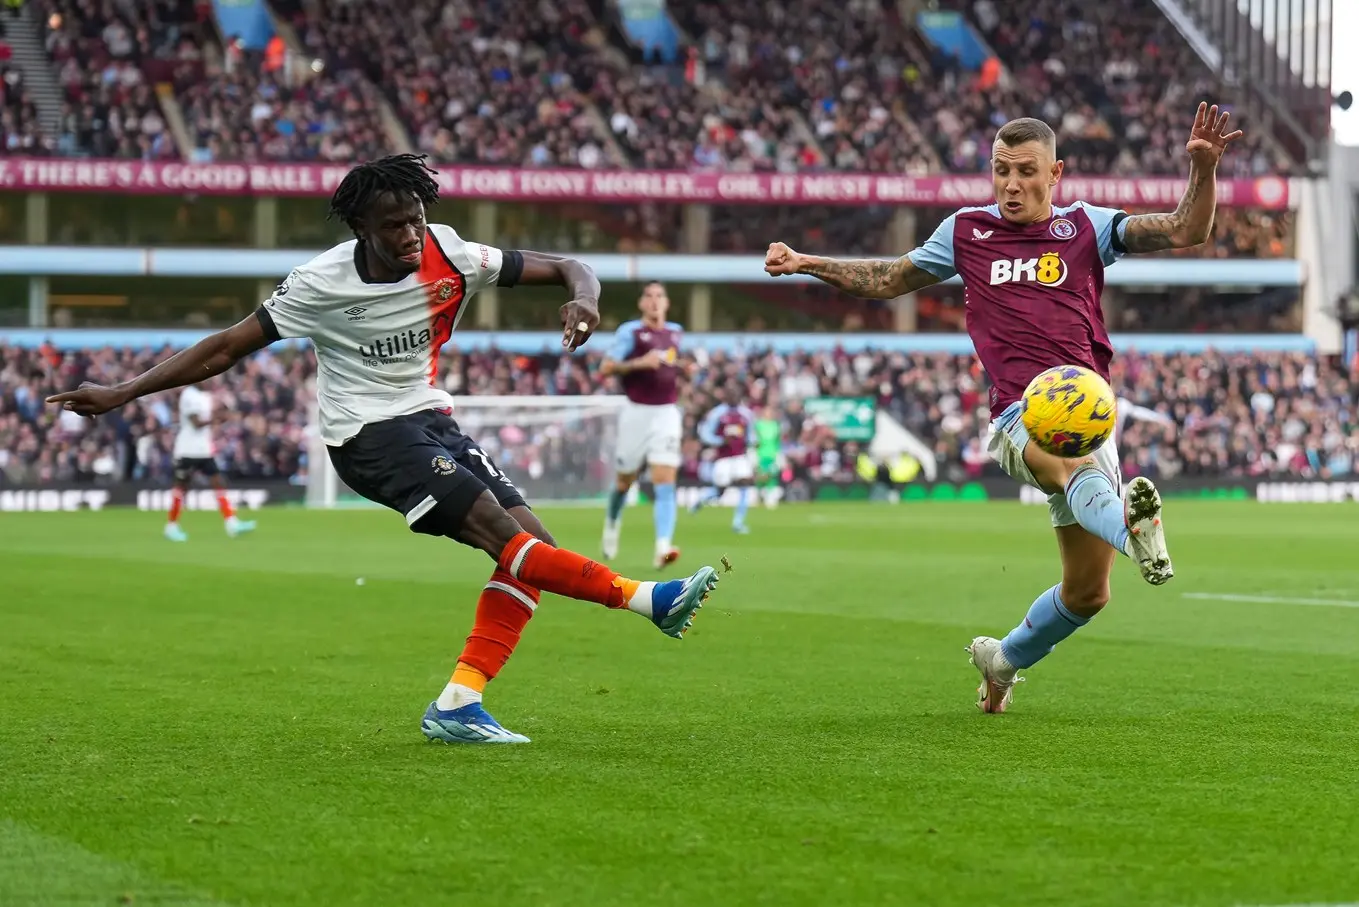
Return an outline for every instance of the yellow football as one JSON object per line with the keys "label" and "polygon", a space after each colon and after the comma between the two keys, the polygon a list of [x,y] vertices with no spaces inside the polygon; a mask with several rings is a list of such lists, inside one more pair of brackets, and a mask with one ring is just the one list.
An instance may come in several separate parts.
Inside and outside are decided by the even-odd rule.
{"label": "yellow football", "polygon": [[1116,398],[1108,383],[1097,373],[1084,367],[1068,365],[1049,369],[1041,373],[1030,382],[1022,397],[1022,418],[1030,437],[1043,450],[1063,458],[1080,458],[1090,455],[1101,447],[1114,431],[1116,419]]}

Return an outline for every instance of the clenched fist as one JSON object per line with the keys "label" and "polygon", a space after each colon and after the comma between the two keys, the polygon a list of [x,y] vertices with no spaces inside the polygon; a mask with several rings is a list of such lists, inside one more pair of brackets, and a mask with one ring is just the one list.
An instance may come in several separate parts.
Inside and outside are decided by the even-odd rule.
{"label": "clenched fist", "polygon": [[799,273],[803,263],[803,257],[781,241],[770,244],[766,255],[765,272],[771,276],[779,276],[790,275]]}

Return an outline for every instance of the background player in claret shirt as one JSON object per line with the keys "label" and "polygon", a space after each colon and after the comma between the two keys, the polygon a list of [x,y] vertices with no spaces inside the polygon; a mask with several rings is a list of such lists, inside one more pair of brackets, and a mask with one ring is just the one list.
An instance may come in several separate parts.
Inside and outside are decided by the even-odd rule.
{"label": "background player in claret shirt", "polygon": [[1073,363],[1096,370],[1107,379],[1113,353],[1100,305],[1104,269],[1124,254],[1195,246],[1210,237],[1215,211],[1215,172],[1224,149],[1242,133],[1228,131],[1228,114],[1199,105],[1186,148],[1190,161],[1189,183],[1173,213],[1136,215],[1081,203],[1054,209],[1051,196],[1063,172],[1053,131],[1043,122],[1027,118],[1008,122],[995,136],[992,164],[996,205],[962,209],[945,220],[924,245],[893,261],[839,261],[799,254],[780,242],[769,247],[765,270],[772,275],[807,273],[856,296],[891,299],[960,274],[965,288],[968,331],[992,385],[992,419],[988,450],[1011,477],[1047,491],[1063,567],[1062,581],[1038,596],[1021,623],[1002,640],[980,636],[967,648],[982,677],[978,705],[986,712],[1002,712],[1008,707],[1018,669],[1033,665],[1102,609],[1109,599],[1109,576],[1116,553],[1133,557],[1147,582],[1160,585],[1173,575],[1161,524],[1161,499],[1149,479],[1134,478],[1119,504],[1120,473],[1114,437],[1090,458],[1069,461],[1044,452],[1030,442],[1020,417],[1019,399],[1030,379],[1049,367]]}
{"label": "background player in claret shirt", "polygon": [[616,482],[608,501],[602,543],[605,559],[617,558],[622,515],[627,494],[645,463],[654,487],[655,568],[659,569],[677,560],[680,552],[672,543],[676,522],[675,478],[681,461],[680,449],[682,418],[678,404],[680,371],[677,359],[683,328],[666,320],[670,302],[663,283],[651,282],[645,286],[638,303],[642,318],[621,324],[603,366],[603,375],[618,375],[628,400],[619,416],[616,461]]}
{"label": "background player in claret shirt", "polygon": [[733,516],[732,529],[739,534],[747,534],[749,530],[746,521],[754,475],[754,470],[751,458],[751,448],[755,441],[755,414],[740,402],[741,395],[734,383],[729,383],[720,390],[721,402],[708,413],[698,427],[698,438],[706,445],[717,450],[712,473],[713,486],[694,505],[695,512],[708,502],[720,498],[727,488],[734,486],[739,490],[738,502]]}
{"label": "background player in claret shirt", "polygon": [[191,478],[196,475],[208,478],[216,494],[218,505],[228,536],[233,537],[255,530],[255,522],[240,520],[226,494],[226,489],[215,459],[216,452],[213,437],[213,402],[209,390],[190,385],[181,392],[179,400],[179,423],[173,448],[174,476],[171,504],[164,532],[167,539],[178,542],[188,541],[188,535],[178,523]]}
{"label": "background player in claret shirt", "polygon": [[297,268],[256,313],[165,361],[133,380],[110,388],[91,384],[48,398],[81,415],[95,416],[140,397],[221,374],[246,356],[284,337],[309,337],[316,351],[321,434],[340,478],[357,493],[403,514],[411,531],[450,538],[489,553],[497,566],[479,598],[474,625],[448,685],[424,713],[420,726],[427,738],[449,742],[520,743],[528,740],[501,727],[482,707],[482,692],[513,652],[543,590],[643,615],[668,636],[681,638],[718,577],[706,566],[689,578],[661,583],[632,581],[578,554],[559,548],[512,483],[452,418],[453,399],[435,385],[439,352],[474,294],[483,287],[531,284],[565,286],[572,298],[561,310],[565,326],[563,346],[574,351],[598,325],[598,282],[590,269],[577,261],[531,252],[505,251],[461,239],[451,227],[426,223],[426,208],[438,200],[437,184],[419,156],[399,155],[357,166],[345,177],[332,198],[331,213],[348,224],[356,236]]}

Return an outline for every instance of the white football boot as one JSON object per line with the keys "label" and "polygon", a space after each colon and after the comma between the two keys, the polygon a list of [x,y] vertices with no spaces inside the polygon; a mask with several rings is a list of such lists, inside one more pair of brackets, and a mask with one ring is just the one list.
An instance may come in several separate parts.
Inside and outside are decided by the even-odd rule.
{"label": "white football boot", "polygon": [[1169,581],[1175,575],[1167,549],[1162,518],[1162,500],[1155,486],[1149,479],[1140,476],[1131,480],[1124,492],[1125,522],[1129,530],[1127,553],[1138,566],[1144,579],[1150,584],[1159,586]]}
{"label": "white football boot", "polygon": [[601,544],[601,548],[604,560],[609,561],[616,559],[619,551],[619,543],[621,528],[621,521],[610,522],[606,518]]}
{"label": "white football boot", "polygon": [[970,656],[971,663],[977,668],[983,678],[978,690],[978,708],[985,713],[1002,713],[1008,708],[1015,684],[1024,680],[1017,676],[1017,670],[1005,658],[1000,640],[990,637],[976,637],[966,649]]}

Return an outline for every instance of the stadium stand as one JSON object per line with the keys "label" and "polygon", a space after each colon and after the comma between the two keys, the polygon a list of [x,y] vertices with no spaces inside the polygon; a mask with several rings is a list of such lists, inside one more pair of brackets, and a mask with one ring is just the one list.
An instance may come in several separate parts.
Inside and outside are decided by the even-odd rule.
{"label": "stadium stand", "polygon": [[98,3],[93,0],[38,0],[34,3],[44,27],[43,41],[65,96],[56,147],[61,155],[155,159],[171,159],[179,156],[151,83],[198,74],[206,35],[201,11],[189,0],[151,0],[141,3]]}
{"label": "stadium stand", "polygon": [[[73,386],[83,379],[110,383],[142,371],[169,353],[163,350],[100,349],[61,354],[51,348],[21,349],[0,346],[0,484],[42,484],[64,482],[110,482],[122,479],[170,481],[175,414],[173,395],[138,401],[92,422],[45,405],[44,398],[57,386]],[[218,456],[225,470],[236,476],[295,478],[305,469],[306,391],[315,369],[310,355],[285,353],[260,353],[210,387],[221,410],[237,413],[218,428]]]}
{"label": "stadium stand", "polygon": [[229,72],[212,66],[205,77],[182,84],[177,92],[194,145],[193,158],[199,161],[254,160],[346,162],[375,158],[388,152],[389,144],[378,117],[376,91],[367,81],[342,74],[289,87],[281,73],[265,71],[260,54],[246,54],[243,63]]}
{"label": "stadium stand", "polygon": [[577,2],[515,5],[500,0],[478,3],[422,0],[404,5],[401,18],[393,18],[380,0],[325,0],[304,10],[299,2],[283,2],[275,5],[292,20],[306,48],[324,60],[331,74],[361,73],[392,97],[416,147],[437,161],[494,163],[503,165],[596,167],[624,163],[609,156],[606,142],[586,110],[583,91],[589,86],[600,36],[588,8]]}
{"label": "stadium stand", "polygon": [[[996,128],[1011,116],[1041,116],[1057,127],[1063,155],[1074,170],[1125,175],[1183,172],[1184,114],[1202,100],[1230,105],[1232,100],[1152,0],[1140,0],[1091,6],[1063,0],[1040,0],[1018,4],[989,0],[948,0],[940,5],[969,15],[1014,79],[1014,88],[956,91],[967,86],[967,76],[917,81],[917,104],[933,113],[937,148],[952,170],[985,170],[989,144]],[[1248,130],[1245,140],[1222,162],[1225,176],[1249,176],[1293,170],[1285,155],[1270,148],[1265,133],[1239,121]]]}
{"label": "stadium stand", "polygon": [[[1161,476],[1187,475],[1341,477],[1355,474],[1359,440],[1359,369],[1348,370],[1329,360],[1299,353],[1206,354],[1128,354],[1116,358],[1113,385],[1122,397],[1174,419],[1173,428],[1135,419],[1127,424],[1120,446],[1129,472]],[[715,354],[694,360],[694,378],[686,396],[686,438],[694,439],[694,422],[716,402],[710,389],[720,380],[743,380],[752,406],[772,406],[785,423],[786,452],[796,469],[821,478],[848,478],[857,450],[840,444],[804,416],[801,400],[817,395],[869,395],[935,451],[942,476],[955,480],[995,473],[981,444],[988,418],[985,383],[973,356],[836,350],[827,352]],[[121,478],[168,481],[175,415],[172,395],[140,401],[91,423],[42,405],[46,394],[89,380],[112,382],[130,376],[166,355],[166,351],[101,349],[73,352],[0,346],[0,483],[106,482]],[[218,379],[219,408],[234,414],[221,427],[219,458],[230,475],[297,479],[305,474],[307,410],[315,363],[308,352],[264,352]],[[570,395],[613,392],[610,382],[596,378],[601,354],[574,357],[449,350],[441,362],[442,385],[454,394]],[[502,451],[506,466],[527,465],[545,449],[530,443],[525,449]],[[697,461],[697,444],[691,440],[685,450],[692,470]]]}
{"label": "stadium stand", "polygon": [[[36,106],[26,92],[22,71],[8,62],[4,52],[0,52],[0,145],[6,154],[18,155],[45,156],[53,152],[56,143],[42,131]],[[6,47],[1,41],[0,48]]]}
{"label": "stadium stand", "polygon": [[[990,0],[944,3],[968,15],[1004,64],[1008,79],[965,71],[881,0],[798,0],[772,9],[753,0],[672,4],[672,12],[694,41],[681,65],[647,65],[627,47],[606,5],[583,0],[531,4],[417,1],[392,18],[386,0],[272,0],[273,10],[293,25],[306,51],[325,62],[320,74],[284,71],[277,60],[217,44],[209,10],[191,0],[159,0],[139,4],[68,0],[32,0],[66,103],[56,135],[44,135],[17,70],[5,70],[3,137],[8,153],[170,158],[178,154],[150,83],[173,82],[195,160],[357,160],[392,150],[378,110],[385,93],[416,147],[437,161],[525,166],[868,170],[921,174],[984,169],[993,130],[1007,117],[1035,113],[1055,122],[1072,173],[1180,174],[1186,113],[1199,98],[1218,99],[1216,82],[1150,0],[1121,4],[1115,29],[1106,11],[1074,18],[1063,0],[1042,0],[1019,7]],[[758,251],[773,237],[837,253],[884,254],[887,213],[872,209],[827,209],[832,216],[809,218],[805,210],[731,207],[714,212],[714,251]],[[1289,220],[1253,211],[1230,211],[1218,218],[1218,242],[1184,254],[1213,257],[1280,257],[1291,244]],[[679,207],[646,206],[649,210],[589,217],[620,251],[679,250]],[[1291,163],[1252,130],[1224,161],[1229,176],[1289,171]]]}

